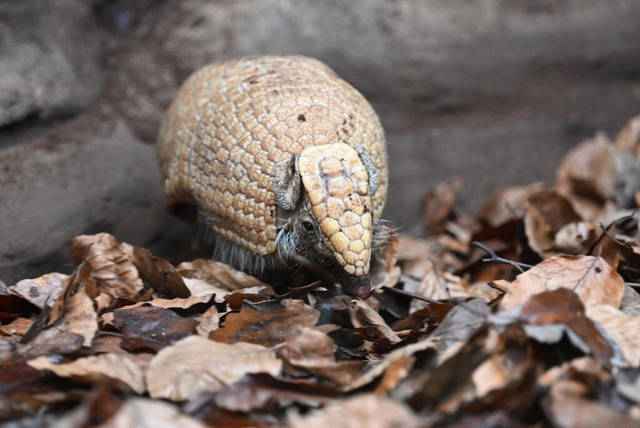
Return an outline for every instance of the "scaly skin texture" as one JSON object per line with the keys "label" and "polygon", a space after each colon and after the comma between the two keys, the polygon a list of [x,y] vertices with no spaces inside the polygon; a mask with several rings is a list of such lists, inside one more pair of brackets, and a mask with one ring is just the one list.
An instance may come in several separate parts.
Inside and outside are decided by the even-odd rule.
{"label": "scaly skin texture", "polygon": [[194,204],[206,217],[215,233],[261,257],[286,253],[278,244],[279,231],[293,224],[293,217],[309,212],[318,231],[318,247],[305,252],[333,254],[332,269],[337,265],[344,270],[340,276],[364,277],[369,273],[374,219],[379,219],[385,203],[388,177],[384,132],[373,109],[361,94],[320,61],[300,56],[268,56],[249,58],[206,67],[193,74],[184,84],[166,114],[159,135],[158,145],[168,204]]}

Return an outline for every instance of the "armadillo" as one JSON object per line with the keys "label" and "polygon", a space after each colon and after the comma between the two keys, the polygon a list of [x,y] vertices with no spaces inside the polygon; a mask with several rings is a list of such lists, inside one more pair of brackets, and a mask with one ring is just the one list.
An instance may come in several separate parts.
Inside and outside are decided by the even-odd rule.
{"label": "armadillo", "polygon": [[272,268],[305,260],[329,271],[347,294],[362,297],[370,295],[370,270],[376,254],[377,237],[383,228],[380,218],[386,201],[388,172],[384,130],[374,110],[362,95],[321,61],[301,56],[263,56],[210,65],[198,70],[185,81],[165,115],[159,132],[158,145],[167,205],[191,205],[196,207],[214,233],[214,257],[253,274]]}

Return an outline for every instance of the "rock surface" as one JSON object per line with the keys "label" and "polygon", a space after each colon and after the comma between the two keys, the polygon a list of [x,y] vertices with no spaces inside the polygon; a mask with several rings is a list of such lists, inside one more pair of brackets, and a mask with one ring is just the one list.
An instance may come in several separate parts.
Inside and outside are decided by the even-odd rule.
{"label": "rock surface", "polygon": [[418,224],[421,195],[427,186],[458,175],[466,180],[460,196],[466,209],[476,209],[490,189],[502,185],[550,179],[564,152],[599,128],[612,135],[630,117],[638,113],[640,102],[640,25],[640,3],[633,0],[485,1],[438,0],[430,2],[371,0],[320,2],[309,0],[265,0],[214,2],[199,0],[62,0],[50,3],[31,0],[0,3],[0,235],[0,278],[6,283],[52,270],[69,271],[66,243],[78,233],[110,231],[121,240],[150,247],[162,256],[173,255],[189,244],[188,228],[165,214],[153,141],[163,112],[182,80],[198,67],[211,62],[249,54],[282,53],[306,54],[323,60],[366,95],[378,111],[387,132],[391,170],[390,197],[386,216],[409,231]]}

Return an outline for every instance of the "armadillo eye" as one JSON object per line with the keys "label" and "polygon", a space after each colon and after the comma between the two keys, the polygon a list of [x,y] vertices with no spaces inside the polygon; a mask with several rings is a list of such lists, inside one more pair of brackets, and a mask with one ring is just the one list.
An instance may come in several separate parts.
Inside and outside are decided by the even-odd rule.
{"label": "armadillo eye", "polygon": [[315,231],[315,227],[312,222],[307,221],[303,221],[301,225],[302,225],[302,229],[307,233],[312,233]]}

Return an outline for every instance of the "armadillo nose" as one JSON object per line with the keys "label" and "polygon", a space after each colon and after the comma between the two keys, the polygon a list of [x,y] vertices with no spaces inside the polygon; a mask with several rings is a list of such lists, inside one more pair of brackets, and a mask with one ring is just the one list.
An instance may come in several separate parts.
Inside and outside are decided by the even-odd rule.
{"label": "armadillo nose", "polygon": [[371,292],[371,284],[369,275],[365,275],[358,277],[349,277],[341,278],[341,285],[344,293],[358,298],[364,300],[370,296]]}
{"label": "armadillo nose", "polygon": [[371,294],[371,287],[368,285],[364,286],[359,286],[349,292],[347,293],[362,300],[364,300],[368,298]]}

